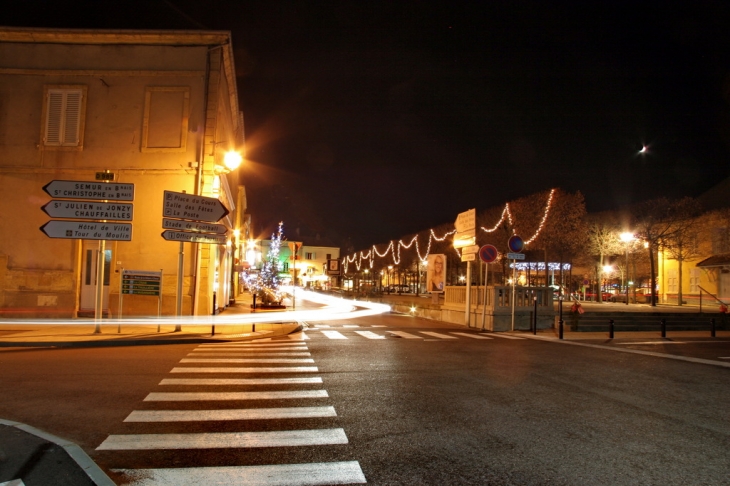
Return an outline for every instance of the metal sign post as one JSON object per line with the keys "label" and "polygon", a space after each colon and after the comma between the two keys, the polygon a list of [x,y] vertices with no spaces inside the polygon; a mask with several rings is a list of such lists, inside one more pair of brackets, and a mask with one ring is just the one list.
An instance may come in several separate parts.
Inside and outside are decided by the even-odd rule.
{"label": "metal sign post", "polygon": [[516,292],[515,288],[516,284],[516,259],[524,260],[525,256],[521,252],[524,246],[524,242],[521,237],[517,235],[512,235],[508,241],[508,248],[512,251],[508,254],[508,258],[512,260],[513,271],[512,284],[512,303],[511,330],[515,331],[515,302]]}
{"label": "metal sign post", "polygon": [[486,313],[487,294],[488,274],[489,263],[495,261],[498,255],[498,251],[496,247],[492,245],[484,245],[479,250],[479,256],[481,260],[485,265],[485,272],[484,285],[483,298],[482,327],[482,331],[485,331]]}

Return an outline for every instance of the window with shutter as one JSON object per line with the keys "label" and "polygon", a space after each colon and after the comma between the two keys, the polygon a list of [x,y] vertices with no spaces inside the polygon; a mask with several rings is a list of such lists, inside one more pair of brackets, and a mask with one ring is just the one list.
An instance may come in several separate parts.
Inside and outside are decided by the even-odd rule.
{"label": "window with shutter", "polygon": [[81,147],[82,141],[86,87],[63,87],[46,87],[46,103],[43,140],[44,145],[50,147]]}

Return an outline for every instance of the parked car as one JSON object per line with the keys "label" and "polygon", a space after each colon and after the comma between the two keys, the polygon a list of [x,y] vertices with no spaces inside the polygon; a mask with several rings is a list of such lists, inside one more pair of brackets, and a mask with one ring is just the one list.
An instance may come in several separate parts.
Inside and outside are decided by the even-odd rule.
{"label": "parked car", "polygon": [[411,291],[410,287],[408,285],[394,284],[396,285],[391,285],[389,288],[389,292],[392,293],[410,293]]}
{"label": "parked car", "polygon": [[[585,295],[581,292],[577,292],[577,297],[578,295],[579,300],[592,301],[597,301],[597,294],[593,291],[586,291]],[[609,301],[613,294],[606,292],[602,292],[602,299],[605,303],[605,301]]]}
{"label": "parked car", "polygon": [[[637,289],[635,293],[633,290],[629,293],[630,300],[628,301],[631,303],[651,303],[651,293],[649,289]],[[610,297],[611,302],[626,302],[626,293],[616,294]]]}

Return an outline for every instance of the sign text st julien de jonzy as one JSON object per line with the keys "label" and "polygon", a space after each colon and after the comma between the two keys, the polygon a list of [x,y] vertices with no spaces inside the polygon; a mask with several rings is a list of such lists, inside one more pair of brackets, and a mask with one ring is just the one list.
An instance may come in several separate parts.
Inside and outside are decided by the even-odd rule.
{"label": "sign text st julien de jonzy", "polygon": [[97,240],[132,241],[132,224],[117,221],[133,221],[133,205],[129,203],[107,201],[134,201],[134,184],[125,183],[54,180],[42,187],[45,192],[55,198],[43,206],[42,210],[52,218],[73,218],[77,220],[51,220],[40,227],[41,231],[51,238]]}

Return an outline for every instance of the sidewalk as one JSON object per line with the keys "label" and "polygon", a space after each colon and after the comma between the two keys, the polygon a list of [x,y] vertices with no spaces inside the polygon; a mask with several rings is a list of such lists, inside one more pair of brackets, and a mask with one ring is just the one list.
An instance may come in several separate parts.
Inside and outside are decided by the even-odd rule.
{"label": "sidewalk", "polygon": [[180,331],[175,332],[175,324],[166,319],[149,318],[149,324],[140,323],[141,319],[117,320],[102,320],[99,326],[100,332],[96,332],[96,321],[92,319],[78,319],[71,323],[53,324],[40,321],[19,324],[15,321],[5,323],[0,319],[0,347],[26,346],[67,346],[71,347],[92,346],[118,346],[233,341],[252,340],[287,335],[301,328],[299,322],[283,323],[264,323],[233,325],[215,325],[216,317],[221,316],[230,317],[237,314],[252,314],[250,306],[252,300],[250,294],[242,294],[236,300],[235,304],[230,305],[217,315],[209,317],[209,322],[202,324],[199,319],[193,324],[180,321]]}

